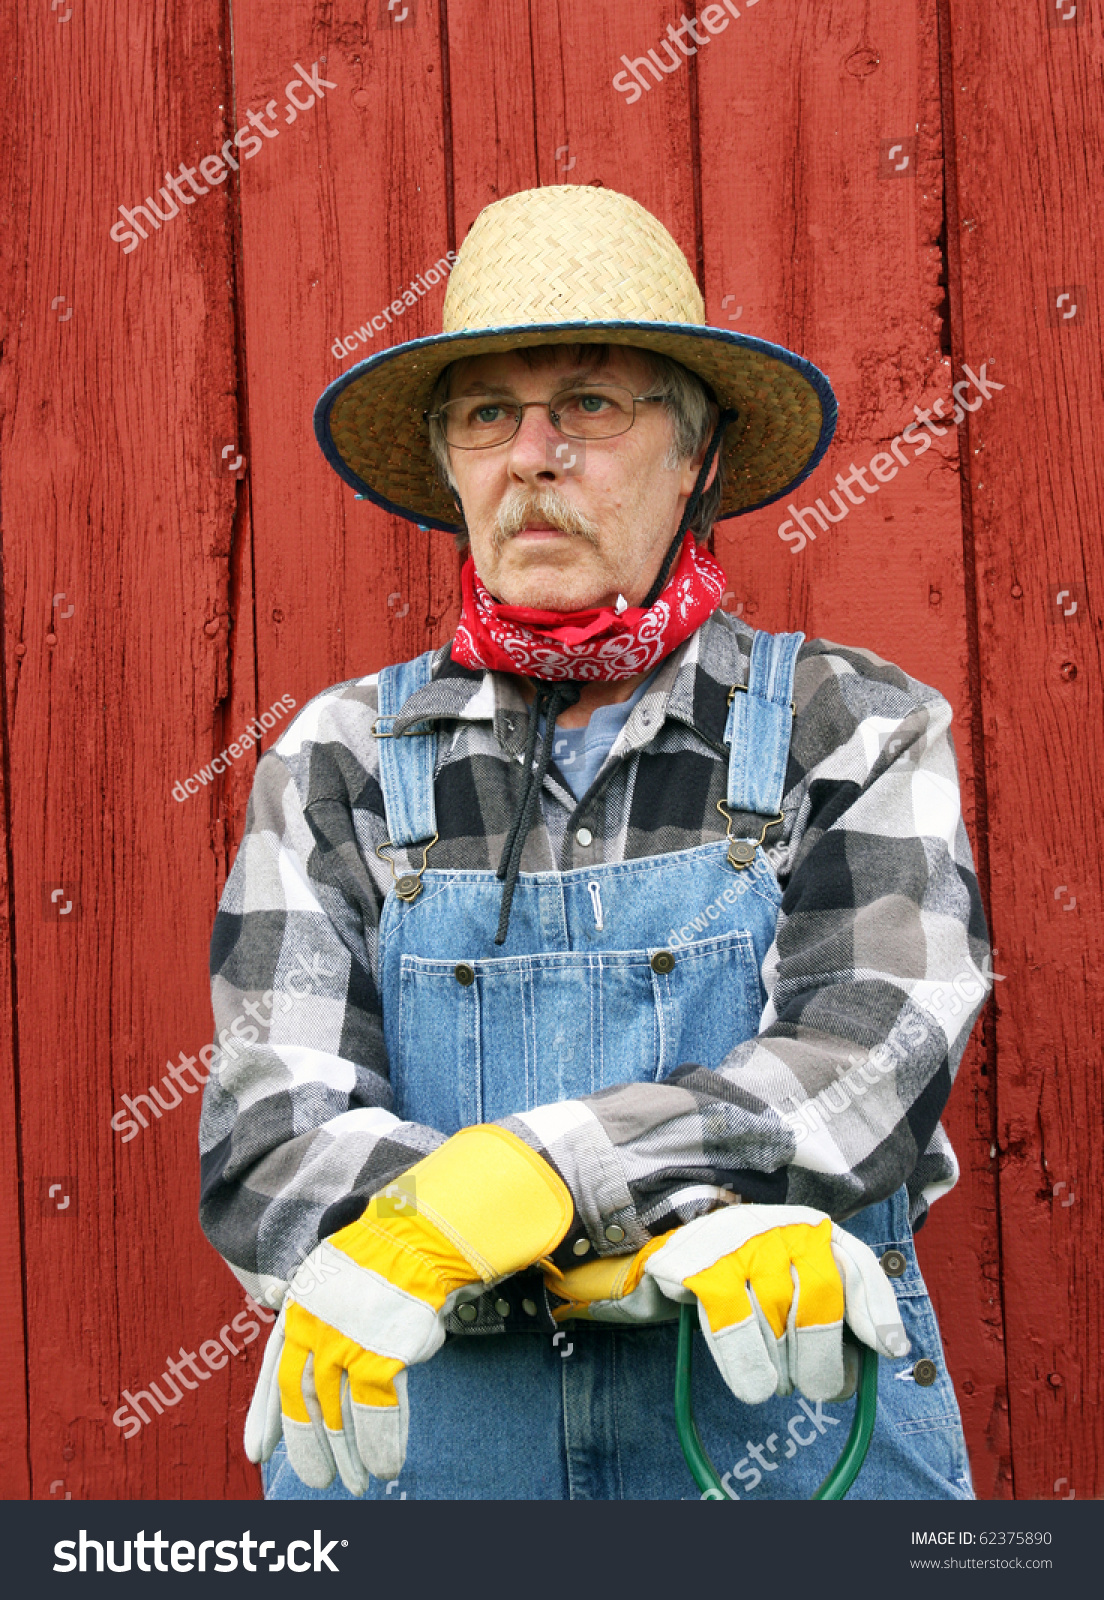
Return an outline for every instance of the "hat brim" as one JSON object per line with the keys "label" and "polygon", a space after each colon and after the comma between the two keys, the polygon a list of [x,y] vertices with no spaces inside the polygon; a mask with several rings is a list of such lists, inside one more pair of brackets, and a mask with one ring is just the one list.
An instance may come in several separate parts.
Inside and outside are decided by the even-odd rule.
{"label": "hat brim", "polygon": [[334,380],[320,396],[314,411],[314,429],[324,456],[343,480],[381,508],[424,526],[455,532],[462,529],[449,493],[437,476],[423,415],[440,372],[452,361],[534,344],[608,343],[652,350],[675,359],[708,382],[721,404],[739,412],[727,432],[724,450],[726,479],[718,520],[750,512],[786,496],[812,472],[825,453],[836,429],[837,405],[828,377],[807,360],[784,347],[747,335],[699,324],[587,320],[459,331],[411,340],[370,356]]}

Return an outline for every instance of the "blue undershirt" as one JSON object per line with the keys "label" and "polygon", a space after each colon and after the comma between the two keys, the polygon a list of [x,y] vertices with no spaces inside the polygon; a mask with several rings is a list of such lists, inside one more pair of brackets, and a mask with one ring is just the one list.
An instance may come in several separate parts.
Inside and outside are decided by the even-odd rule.
{"label": "blue undershirt", "polygon": [[[652,674],[641,683],[627,700],[598,707],[585,726],[577,728],[561,728],[557,723],[552,760],[577,799],[581,799],[593,782],[620,732],[651,681]],[[542,717],[539,732],[544,732],[545,721]]]}

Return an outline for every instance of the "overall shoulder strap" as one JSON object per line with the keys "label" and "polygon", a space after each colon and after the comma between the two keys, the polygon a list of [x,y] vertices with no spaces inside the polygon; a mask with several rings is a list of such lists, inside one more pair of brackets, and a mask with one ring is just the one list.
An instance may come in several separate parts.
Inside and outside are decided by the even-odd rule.
{"label": "overall shoulder strap", "polygon": [[727,799],[728,809],[777,816],[781,811],[792,726],[793,685],[797,654],[805,635],[801,632],[774,634],[757,630],[753,640],[747,686],[736,686],[731,694],[725,737],[730,748]]}
{"label": "overall shoulder strap", "polygon": [[433,654],[432,650],[410,661],[385,667],[378,673],[377,686],[379,713],[373,731],[377,744],[382,788],[390,843],[402,848],[431,839],[437,831],[433,780],[438,736],[432,727],[410,729],[401,736],[391,736],[391,725],[410,696],[431,682]]}

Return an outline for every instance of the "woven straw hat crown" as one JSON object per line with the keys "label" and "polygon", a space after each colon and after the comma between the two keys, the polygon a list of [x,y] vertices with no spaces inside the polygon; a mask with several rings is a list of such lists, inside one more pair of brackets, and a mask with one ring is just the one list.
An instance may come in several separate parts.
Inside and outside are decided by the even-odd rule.
{"label": "woven straw hat crown", "polygon": [[525,191],[492,203],[479,214],[461,248],[446,290],[442,318],[443,332],[579,320],[705,323],[704,302],[687,260],[668,230],[637,201],[609,189],[564,185]]}
{"label": "woven straw hat crown", "polygon": [[566,184],[522,191],[490,204],[479,213],[459,251],[446,289],[441,334],[410,341],[371,356],[330,384],[315,407],[315,430],[323,451],[338,473],[371,501],[421,524],[452,529],[460,526],[455,505],[433,462],[425,416],[436,380],[451,361],[536,344],[612,343],[668,355],[704,379],[720,404],[738,413],[724,440],[725,485],[719,515],[730,517],[788,494],[821,458],[835,429],[836,407],[830,383],[812,363],[776,344],[705,324],[704,301],[686,257],[664,225],[634,199],[606,188]]}

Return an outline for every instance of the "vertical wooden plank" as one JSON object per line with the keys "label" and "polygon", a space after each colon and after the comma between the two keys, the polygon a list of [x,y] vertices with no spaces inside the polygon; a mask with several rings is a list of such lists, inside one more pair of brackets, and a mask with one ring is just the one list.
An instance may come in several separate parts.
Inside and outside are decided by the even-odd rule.
{"label": "vertical wooden plank", "polygon": [[[16,1053],[18,1032],[15,983],[16,969],[14,886],[11,871],[11,711],[13,682],[19,663],[7,609],[18,600],[9,596],[5,576],[11,560],[6,522],[0,518],[0,613],[0,828],[4,844],[0,860],[0,1342],[7,1353],[7,1380],[0,1395],[0,1498],[21,1499],[30,1495],[29,1425],[24,1315],[19,1094]],[[12,336],[12,313],[24,268],[18,232],[10,226],[0,231],[0,411],[6,410],[11,390],[7,352]],[[20,196],[29,180],[19,157],[15,110],[9,98],[0,112],[0,189],[6,217],[18,216]],[[0,17],[0,38],[8,61],[18,59],[20,29],[13,13]],[[0,430],[0,495],[6,494],[5,453]]]}
{"label": "vertical wooden plank", "polygon": [[228,679],[230,548],[239,488],[221,448],[238,444],[229,195],[226,186],[161,201],[163,222],[111,239],[119,214],[232,137],[221,7],[211,4],[38,12],[11,20],[4,148],[18,152],[6,175],[2,428],[6,706],[10,760],[10,899],[14,906],[29,1349],[32,1491],[38,1498],[219,1497],[257,1491],[236,1442],[249,1379],[231,1363],[127,1440],[112,1420],[124,1389],[146,1389],[180,1347],[217,1336],[242,1299],[201,1238],[196,1216],[196,1093],[182,1097],[127,1141],[110,1124],[124,1094],[137,1095],[210,1037],[204,956],[218,881],[218,797],[205,788],[180,803],[171,788],[217,752]]}
{"label": "vertical wooden plank", "polygon": [[[413,655],[451,634],[456,618],[455,551],[447,534],[430,536],[354,497],[322,458],[310,422],[315,401],[329,381],[378,349],[439,328],[444,279],[387,322],[381,313],[450,248],[445,178],[442,67],[436,6],[415,0],[402,23],[390,21],[387,7],[340,4],[323,20],[299,6],[274,15],[271,7],[247,0],[235,8],[235,70],[240,112],[274,104],[272,143],[241,172],[245,370],[249,395],[253,524],[255,543],[258,705],[290,692],[300,704],[324,687]],[[318,77],[319,96],[299,78],[298,101],[315,103],[287,121],[297,66]],[[243,818],[236,812],[230,834],[235,843]],[[352,354],[334,353],[343,338]]]}
{"label": "vertical wooden plank", "polygon": [[694,202],[694,147],[688,74],[678,71],[631,113],[611,84],[622,54],[638,55],[654,44],[674,18],[671,6],[658,0],[605,10],[589,6],[504,8],[490,14],[474,6],[451,4],[448,13],[455,198],[458,237],[462,239],[481,207],[500,197],[527,187],[568,183],[601,185],[630,195],[660,217],[695,264],[697,227]]}
{"label": "vertical wooden plank", "polygon": [[[0,1106],[0,1339],[7,1354],[7,1380],[0,1395],[0,1499],[25,1499],[30,1495],[29,1429],[24,1314],[18,1081],[16,1071],[17,1020],[14,987],[15,957],[9,864],[10,768],[7,709],[8,651],[0,648],[0,833],[5,845],[0,857]],[[0,271],[7,283],[9,262],[5,261]],[[2,600],[0,594],[0,631],[4,638]]]}
{"label": "vertical wooden plank", "polygon": [[992,869],[992,913],[1003,973],[997,1017],[999,1215],[1015,1497],[1084,1500],[1104,1493],[1104,1455],[1100,1427],[1103,1321],[1097,1244],[1102,1220],[1100,1017],[1104,977],[1098,788],[1104,744],[1101,684],[1104,483],[1097,445],[1104,426],[1100,328],[1102,297],[1096,238],[1104,204],[1104,156],[1098,97],[1104,32],[1097,8],[1036,3],[1015,9],[950,1],[946,13],[954,108],[963,342],[966,359],[1007,385],[972,421],[968,467],[978,600]]}
{"label": "vertical wooden plank", "polygon": [[[868,465],[938,400],[954,412],[947,312],[941,287],[942,163],[938,46],[934,4],[918,0],[894,11],[892,28],[852,0],[827,6],[758,4],[701,48],[693,64],[699,75],[706,299],[710,320],[783,343],[805,355],[830,374],[839,404],[839,426],[826,459],[792,497],[720,528],[716,547],[743,615],[760,627],[801,626],[807,634],[870,648],[943,692],[952,703],[967,825],[982,868],[985,844],[975,826],[971,728],[978,709],[971,696],[960,504],[959,437],[951,426],[920,455],[915,432],[894,477],[880,484]],[[940,1320],[950,1369],[958,1385],[978,1494],[991,1496],[999,1477],[1002,1445],[988,1425],[1003,1388],[999,1294],[991,1301],[997,1258],[984,1037],[980,1026],[967,1049],[945,1119],[964,1172],[956,1191],[939,1201],[916,1242]],[[791,516],[820,500],[837,518],[803,518],[814,539],[801,541]],[[874,492],[852,479],[842,519],[829,492],[857,466]]]}

